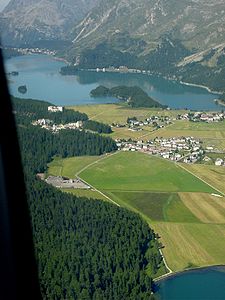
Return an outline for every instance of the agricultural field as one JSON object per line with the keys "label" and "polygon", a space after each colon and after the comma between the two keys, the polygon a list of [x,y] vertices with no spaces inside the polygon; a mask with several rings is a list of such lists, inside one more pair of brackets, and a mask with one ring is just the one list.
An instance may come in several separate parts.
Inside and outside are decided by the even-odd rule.
{"label": "agricultural field", "polygon": [[100,105],[87,105],[77,106],[67,107],[84,113],[86,113],[90,119],[101,122],[109,124],[116,123],[125,124],[128,117],[135,117],[139,120],[143,120],[153,115],[167,116],[174,117],[180,113],[184,113],[183,110],[172,111],[162,110],[150,108],[132,108],[125,104],[104,104]]}
{"label": "agricultural field", "polygon": [[[217,139],[221,139],[225,138],[225,121],[216,123],[194,122],[180,120],[176,120],[168,129],[169,130],[162,131],[162,135],[157,135],[160,136],[166,137],[175,136],[192,136],[198,138]],[[154,134],[158,134],[157,132]]]}
{"label": "agricultural field", "polygon": [[162,193],[140,192],[112,192],[111,195],[115,195],[117,199],[120,199],[120,203],[128,206],[134,209],[143,215],[147,216],[150,220],[156,222],[160,221],[173,222],[199,222],[198,218],[196,218],[192,212],[184,205],[177,193]]}
{"label": "agricultural field", "polygon": [[159,235],[164,248],[162,250],[168,265],[174,271],[180,271],[187,268],[220,264],[225,264],[224,250],[225,246],[225,201],[223,196],[224,190],[225,168],[212,166],[177,164],[146,154],[135,152],[120,152],[111,155],[99,157],[78,157],[66,159],[56,158],[49,166],[48,174],[61,175],[73,178],[77,174],[98,190],[82,191],[68,190],[76,195],[105,200],[104,195],[121,206],[134,211],[142,216]]}
{"label": "agricultural field", "polygon": [[201,178],[202,179],[206,181],[225,194],[225,168],[223,167],[203,165],[201,164],[185,164],[184,166],[185,168]]}
{"label": "agricultural field", "polygon": [[175,164],[163,159],[149,155],[137,152],[133,153],[129,152],[119,152],[118,154],[107,158],[109,159],[102,160],[83,171],[80,175],[85,181],[89,182],[98,189],[102,190],[129,191],[181,192],[203,192],[214,193],[215,190]]}
{"label": "agricultural field", "polygon": [[139,140],[141,139],[147,141],[149,136],[150,137],[153,133],[153,127],[149,126],[144,126],[142,131],[132,131],[127,127],[118,128],[114,127],[112,128],[113,132],[114,133],[110,134],[110,137],[114,139],[124,139],[128,140],[130,138],[133,140]]}
{"label": "agricultural field", "polygon": [[223,197],[220,197],[203,193],[180,193],[179,195],[183,203],[200,221],[204,223],[225,224],[225,202]]}
{"label": "agricultural field", "polygon": [[104,156],[98,157],[100,156],[86,156],[82,157],[74,157],[63,159],[59,157],[55,157],[52,162],[48,164],[48,168],[47,175],[59,176],[63,176],[71,178],[75,178],[77,173],[82,169],[88,165],[94,162],[99,159],[103,158]]}
{"label": "agricultural field", "polygon": [[190,223],[157,222],[151,224],[155,231],[159,233],[162,242],[164,246],[163,252],[170,268],[174,271],[183,270],[189,268],[224,264],[225,262],[224,254],[225,240],[225,225]]}

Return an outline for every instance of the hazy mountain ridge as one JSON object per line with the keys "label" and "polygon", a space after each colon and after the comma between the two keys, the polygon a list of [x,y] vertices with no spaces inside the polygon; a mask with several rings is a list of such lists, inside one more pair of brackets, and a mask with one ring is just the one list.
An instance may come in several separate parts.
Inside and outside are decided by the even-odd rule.
{"label": "hazy mountain ridge", "polygon": [[47,0],[11,0],[9,3],[0,15],[0,25],[3,42],[8,45],[32,44],[35,41],[42,39],[52,40],[59,39],[65,40],[68,39],[67,34],[70,30],[71,26],[75,24],[79,21],[96,5],[99,0],[53,0],[55,1]]}

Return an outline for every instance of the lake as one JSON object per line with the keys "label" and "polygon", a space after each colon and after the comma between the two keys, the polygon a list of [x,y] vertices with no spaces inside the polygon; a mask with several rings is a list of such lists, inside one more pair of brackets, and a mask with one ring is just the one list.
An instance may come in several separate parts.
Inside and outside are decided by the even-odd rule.
{"label": "lake", "polygon": [[[108,87],[118,86],[116,85],[139,86],[144,90],[153,98],[163,104],[175,109],[184,108],[195,110],[220,110],[223,108],[215,104],[213,100],[219,96],[209,92],[205,89],[197,87],[183,85],[177,82],[165,79],[157,76],[140,74],[132,74],[110,73],[79,71],[76,76],[62,76],[59,72],[60,68],[66,64],[47,55],[32,54],[23,56],[15,57],[7,60],[5,64],[7,72],[18,71],[19,76],[10,76],[10,90],[12,95],[24,98],[30,98],[48,101],[58,105],[76,105],[109,103],[118,102],[118,99],[108,98],[90,98],[90,91],[100,85],[104,85]],[[18,91],[18,87],[22,85],[27,85],[27,93],[22,95]]]}
{"label": "lake", "polygon": [[184,272],[167,278],[163,280],[159,281],[159,290],[157,293],[158,298],[161,300],[225,300],[225,267],[211,267],[209,268],[205,268]]}

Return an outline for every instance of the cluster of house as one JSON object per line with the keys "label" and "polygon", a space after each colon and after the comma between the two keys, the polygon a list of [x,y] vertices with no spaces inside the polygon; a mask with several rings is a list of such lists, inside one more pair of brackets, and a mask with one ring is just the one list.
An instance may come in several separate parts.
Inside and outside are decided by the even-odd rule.
{"label": "cluster of house", "polygon": [[170,117],[168,116],[154,116],[154,115],[150,117],[145,119],[144,121],[140,121],[135,118],[128,118],[128,123],[127,121],[130,130],[134,130],[134,129],[139,127],[151,125],[155,127],[156,128],[162,128],[166,125],[172,124],[172,121]]}
{"label": "cluster of house", "polygon": [[90,71],[105,72],[111,72],[128,73],[136,73],[141,74],[139,73],[146,74],[152,74],[152,72],[148,70],[142,70],[133,68],[129,68],[126,66],[121,66],[117,68],[113,66],[109,66],[111,67],[107,67],[92,69],[90,69]]}
{"label": "cluster of house", "polygon": [[[82,121],[72,122],[64,124],[54,124],[53,120],[43,118],[32,122],[32,125],[36,126],[40,126],[45,129],[49,130],[55,133],[61,130],[66,129],[71,129],[75,130],[76,129],[80,129],[83,127],[83,123]],[[51,112],[62,112],[64,111],[64,107],[62,106],[48,106],[48,111]]]}
{"label": "cluster of house", "polygon": [[187,120],[195,122],[207,122],[207,123],[223,121],[225,118],[225,113],[223,112],[206,113],[200,112],[196,112],[192,113],[186,113],[182,115],[178,115],[177,119],[183,120]]}
{"label": "cluster of house", "polygon": [[117,146],[119,150],[126,151],[137,151],[144,152],[150,154],[157,155],[163,158],[175,161],[178,161],[182,160],[186,163],[193,163],[197,161],[201,156],[204,152],[201,147],[201,142],[193,137],[174,137],[172,138],[155,138],[154,140],[150,140],[146,142],[142,141],[131,141],[117,140]]}
{"label": "cluster of house", "polygon": [[54,122],[52,120],[48,119],[39,119],[33,122],[32,121],[32,125],[36,126],[38,125],[45,129],[49,130],[55,133],[61,130],[66,129],[71,129],[75,130],[80,129],[83,127],[83,122],[81,121],[74,122],[63,124],[54,124]]}
{"label": "cluster of house", "polygon": [[[180,81],[182,77],[180,76],[173,75],[169,76],[165,76],[160,72],[153,71],[155,72],[153,72],[149,70],[130,68],[129,68],[126,66],[119,66],[118,68],[113,66],[108,66],[110,67],[104,67],[102,68],[98,67],[95,69],[88,69],[88,71],[102,72],[123,73],[133,73],[149,75],[160,76],[166,79],[175,81],[179,80]],[[74,65],[76,65],[75,63]]]}
{"label": "cluster of house", "polygon": [[56,55],[56,51],[52,51],[47,49],[43,49],[36,47],[38,48],[9,48],[16,51],[17,51],[22,54],[24,55],[29,54],[43,54],[52,55],[52,56]]}
{"label": "cluster of house", "polygon": [[151,125],[152,126],[156,129],[162,128],[166,126],[167,125],[172,124],[172,119],[168,116],[154,116],[154,115],[150,117],[145,119],[144,121],[137,120],[137,118],[136,117],[128,118],[127,123],[127,124],[118,124],[113,123],[112,126],[113,127],[118,127],[116,128],[124,127],[128,126],[129,129],[127,130],[135,131],[139,131],[143,130],[143,126],[147,126]]}

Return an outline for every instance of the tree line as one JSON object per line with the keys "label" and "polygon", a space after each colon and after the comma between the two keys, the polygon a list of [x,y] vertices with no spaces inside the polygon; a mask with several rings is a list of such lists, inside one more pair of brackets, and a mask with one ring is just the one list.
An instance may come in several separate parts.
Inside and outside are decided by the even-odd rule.
{"label": "tree line", "polygon": [[111,128],[108,124],[104,124],[96,121],[91,120],[87,120],[89,121],[84,122],[84,126],[83,127],[84,129],[88,129],[92,131],[100,133],[104,133],[108,134],[112,133],[112,129]]}

